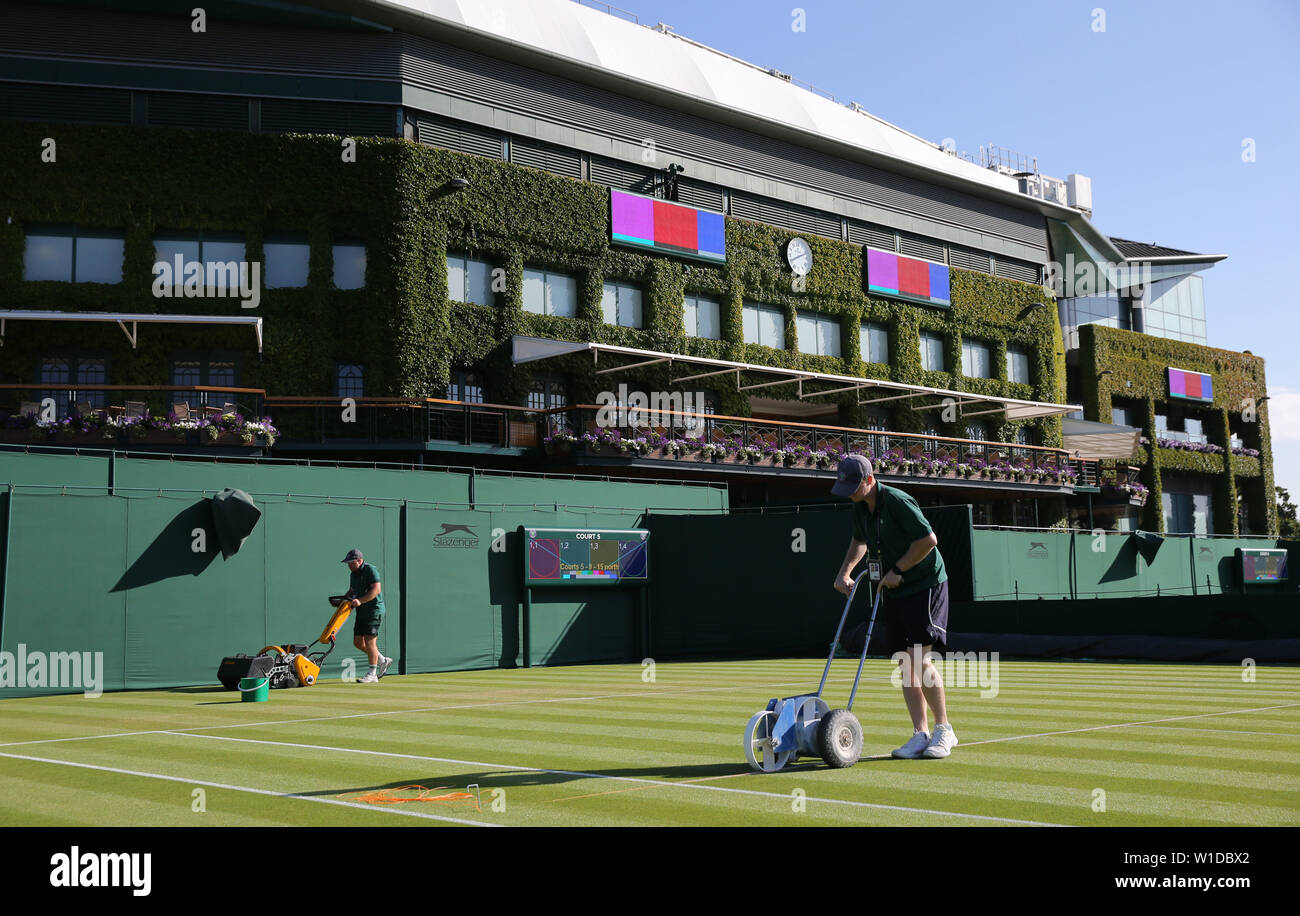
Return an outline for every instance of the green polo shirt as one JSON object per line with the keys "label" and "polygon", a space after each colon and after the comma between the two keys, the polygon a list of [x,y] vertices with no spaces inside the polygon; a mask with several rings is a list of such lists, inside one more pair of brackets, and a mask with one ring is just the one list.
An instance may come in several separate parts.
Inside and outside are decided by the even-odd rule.
{"label": "green polo shirt", "polygon": [[[868,545],[871,557],[881,557],[883,577],[904,556],[915,541],[930,534],[932,529],[915,500],[905,492],[878,483],[876,512],[871,512],[865,500],[854,503],[853,524],[853,538]],[[901,585],[890,591],[891,596],[901,597],[935,586],[947,579],[945,567],[937,546],[917,565],[903,573]]]}
{"label": "green polo shirt", "polygon": [[[355,598],[367,593],[374,584],[380,581],[377,570],[372,564],[364,564],[356,571],[350,573],[350,587]],[[357,609],[358,615],[375,616],[382,616],[385,610],[382,592],[369,602],[361,604]]]}

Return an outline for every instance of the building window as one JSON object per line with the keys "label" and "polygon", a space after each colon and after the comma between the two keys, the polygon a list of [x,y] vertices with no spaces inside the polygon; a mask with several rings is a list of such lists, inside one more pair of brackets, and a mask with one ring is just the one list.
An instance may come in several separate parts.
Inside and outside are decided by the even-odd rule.
{"label": "building window", "polygon": [[974,340],[962,340],[962,366],[963,375],[973,378],[991,378],[991,354],[990,347],[985,343]]}
{"label": "building window", "polygon": [[[539,378],[534,381],[527,396],[527,406],[534,410],[553,410],[568,406],[567,389],[563,382],[554,378]],[[549,414],[547,429],[552,432],[568,429],[572,426],[566,413]]]}
{"label": "building window", "polygon": [[944,350],[944,341],[941,335],[928,332],[920,332],[920,344],[922,364],[923,369],[929,371],[945,371]]}
{"label": "building window", "polygon": [[1117,405],[1113,405],[1111,422],[1116,425],[1129,426],[1135,426],[1136,410],[1132,407]]}
{"label": "building window", "polygon": [[986,424],[982,421],[967,421],[965,428],[966,438],[971,440],[980,441],[988,441],[989,438]]}
{"label": "building window", "polygon": [[338,363],[336,381],[338,397],[364,398],[364,370],[362,365],[347,363]]}
{"label": "building window", "polygon": [[1029,355],[1026,349],[1020,346],[1013,345],[1008,347],[1007,354],[1007,377],[1010,382],[1025,384],[1031,384]]}
{"label": "building window", "polygon": [[684,317],[686,336],[721,340],[720,303],[715,300],[687,294],[684,301]]}
{"label": "building window", "polygon": [[885,325],[877,323],[863,323],[860,328],[859,340],[861,357],[864,362],[888,364],[889,360],[888,345],[888,333]]}
{"label": "building window", "polygon": [[277,237],[266,240],[263,245],[264,255],[264,285],[266,289],[281,288],[298,288],[307,286],[310,254],[310,247],[305,237]]}
{"label": "building window", "polygon": [[[155,276],[157,276],[157,265],[165,263],[168,267],[174,287],[182,287],[185,281],[184,269],[186,265],[197,262],[204,266],[204,286],[220,292],[235,291],[238,286],[249,284],[245,256],[245,246],[242,236],[234,234],[202,231],[193,233],[169,231],[154,238],[155,258]],[[181,258],[182,272],[176,275],[176,256]]]}
{"label": "building window", "polygon": [[1162,506],[1167,534],[1184,534],[1207,535],[1213,533],[1213,509],[1211,503],[1211,497],[1207,494],[1177,492],[1166,489],[1162,493]]}
{"label": "building window", "polygon": [[1019,426],[1015,432],[1015,441],[1018,445],[1027,446],[1031,446],[1035,445],[1033,432],[1031,428],[1026,426]]}
{"label": "building window", "polygon": [[87,282],[113,284],[121,283],[124,247],[124,233],[84,229],[73,226],[69,227],[32,228],[27,232],[24,256],[24,280],[37,281]]}
{"label": "building window", "polygon": [[1157,438],[1161,438],[1197,444],[1206,444],[1210,441],[1205,434],[1202,419],[1185,414],[1179,407],[1170,407],[1166,413],[1157,413],[1155,417],[1156,433]]}
{"label": "building window", "polygon": [[833,318],[808,312],[801,311],[796,314],[796,326],[799,352],[816,355],[837,357],[841,355],[839,322]]}
{"label": "building window", "polygon": [[577,282],[575,278],[567,275],[537,269],[525,268],[523,282],[523,311],[539,314],[572,318],[577,315]]}
{"label": "building window", "polygon": [[102,359],[86,359],[51,356],[41,359],[37,382],[44,387],[38,393],[39,399],[52,398],[55,402],[56,416],[61,417],[68,415],[76,404],[86,405],[95,410],[106,407],[105,391],[88,387],[107,384],[106,362]]}
{"label": "building window", "polygon": [[364,287],[366,264],[366,250],[363,245],[355,243],[341,243],[333,245],[333,285],[338,289],[359,289]]}
{"label": "building window", "polygon": [[491,286],[492,267],[489,263],[453,254],[447,254],[447,272],[448,298],[453,301],[483,305],[492,305],[494,301]]}
{"label": "building window", "polygon": [[629,284],[605,281],[603,285],[602,298],[602,310],[604,321],[608,324],[632,328],[643,328],[642,292],[639,287]]}
{"label": "building window", "polygon": [[758,344],[778,349],[785,349],[785,318],[783,309],[777,307],[745,302],[743,306],[743,341],[748,344]]}
{"label": "building window", "polygon": [[478,374],[471,371],[460,369],[456,369],[451,372],[446,395],[447,399],[468,403],[483,403],[484,399],[482,383]]}
{"label": "building window", "polygon": [[[238,384],[236,362],[231,360],[195,358],[175,360],[172,364],[171,384],[182,389],[191,387],[235,388]],[[192,408],[205,405],[217,407],[236,406],[236,393],[228,390],[203,391],[191,390],[172,391],[173,403],[186,403]]]}

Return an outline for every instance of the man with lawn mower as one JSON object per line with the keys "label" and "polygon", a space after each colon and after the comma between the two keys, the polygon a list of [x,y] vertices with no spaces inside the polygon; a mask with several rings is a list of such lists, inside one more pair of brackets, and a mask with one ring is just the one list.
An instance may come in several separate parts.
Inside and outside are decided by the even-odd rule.
{"label": "man with lawn mower", "polygon": [[342,597],[357,611],[354,620],[354,646],[366,654],[369,665],[368,673],[357,681],[360,683],[376,683],[386,672],[393,659],[381,655],[377,648],[377,637],[384,614],[384,606],[378,572],[374,566],[366,563],[360,550],[354,548],[349,551],[343,561],[351,571],[349,591]]}
{"label": "man with lawn mower", "polygon": [[[862,455],[850,455],[841,460],[832,495],[850,498],[854,503],[852,539],[833,586],[847,597],[854,586],[851,574],[869,550],[871,563],[878,563],[871,577],[878,588],[886,590],[882,618],[884,629],[879,646],[896,658],[901,669],[904,697],[914,729],[911,739],[891,753],[896,758],[945,758],[959,741],[947,719],[943,680],[930,658],[932,648],[946,648],[948,605],[947,575],[934,532],[914,499],[903,491],[876,482],[870,461]],[[934,711],[935,724],[933,734],[927,728],[927,708]],[[866,639],[866,624],[854,632]]]}

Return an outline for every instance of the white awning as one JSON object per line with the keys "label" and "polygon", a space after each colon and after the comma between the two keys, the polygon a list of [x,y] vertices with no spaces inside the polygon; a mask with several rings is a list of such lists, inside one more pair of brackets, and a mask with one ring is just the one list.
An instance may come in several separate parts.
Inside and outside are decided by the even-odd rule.
{"label": "white awning", "polygon": [[1141,428],[1067,418],[1062,422],[1063,447],[1073,455],[1087,459],[1130,459],[1139,446]]}
{"label": "white awning", "polygon": [[5,323],[12,320],[109,322],[115,322],[121,327],[134,349],[138,341],[138,323],[170,324],[245,325],[253,328],[256,337],[259,356],[263,349],[263,318],[255,316],[187,315],[140,313],[79,312],[19,310],[0,310],[0,346],[4,345]]}
{"label": "white awning", "polygon": [[[703,369],[674,377],[673,385],[708,377],[735,373],[738,389],[743,391],[793,383],[798,384],[798,398],[804,399],[848,391],[863,392],[873,389],[895,393],[858,400],[859,405],[893,401],[904,401],[926,396],[952,399],[956,406],[974,405],[981,409],[961,412],[966,417],[1002,412],[1008,420],[1063,415],[1081,410],[1081,406],[1032,401],[881,380],[768,366],[589,342],[569,342],[517,335],[512,338],[512,360],[514,364],[589,351],[597,365],[601,354],[633,358],[634,362],[597,369],[597,374],[608,374],[664,362]],[[774,376],[772,380],[746,385],[741,384],[740,373],[764,374]],[[804,392],[804,382],[836,383],[837,387],[826,390]],[[917,409],[927,409],[938,405],[925,405]]]}

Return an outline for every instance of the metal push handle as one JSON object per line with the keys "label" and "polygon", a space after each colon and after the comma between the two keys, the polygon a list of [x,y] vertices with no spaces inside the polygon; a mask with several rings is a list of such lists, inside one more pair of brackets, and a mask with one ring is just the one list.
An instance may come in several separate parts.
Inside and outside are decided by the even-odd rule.
{"label": "metal push handle", "polygon": [[839,644],[840,636],[859,584],[867,574],[869,570],[865,570],[853,581],[853,586],[849,594],[833,640],[830,646],[830,650],[822,678],[815,696],[820,696],[824,688],[835,652]]}
{"label": "metal push handle", "polygon": [[884,591],[884,588],[877,588],[867,632],[850,696],[847,709],[851,711],[858,687],[865,659],[870,643],[879,604]]}

